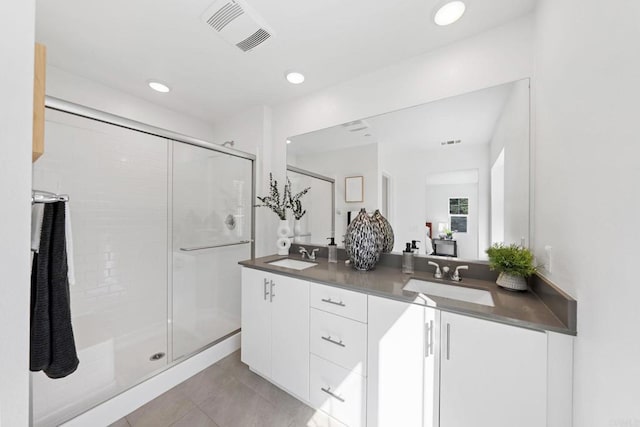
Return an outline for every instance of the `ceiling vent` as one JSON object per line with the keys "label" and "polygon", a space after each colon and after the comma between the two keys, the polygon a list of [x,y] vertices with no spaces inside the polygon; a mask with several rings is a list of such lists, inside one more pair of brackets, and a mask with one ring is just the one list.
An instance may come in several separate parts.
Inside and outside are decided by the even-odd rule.
{"label": "ceiling vent", "polygon": [[444,146],[449,145],[460,144],[461,142],[461,140],[447,140],[449,141],[445,141],[441,142],[441,145]]}
{"label": "ceiling vent", "polygon": [[343,127],[350,132],[359,132],[365,130],[369,128],[369,126],[367,122],[362,120],[357,120],[355,121],[354,121],[342,124]]}
{"label": "ceiling vent", "polygon": [[246,4],[238,0],[219,0],[212,4],[203,14],[201,18],[204,22],[227,42],[237,47],[244,52],[247,52],[262,44],[274,35],[273,33],[259,16]]}

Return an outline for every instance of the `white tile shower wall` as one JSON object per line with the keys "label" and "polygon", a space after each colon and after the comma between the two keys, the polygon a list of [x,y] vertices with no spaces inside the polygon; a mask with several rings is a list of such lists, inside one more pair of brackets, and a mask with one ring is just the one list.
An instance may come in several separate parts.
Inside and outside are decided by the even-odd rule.
{"label": "white tile shower wall", "polygon": [[73,223],[77,283],[71,287],[72,318],[80,362],[79,370],[63,380],[50,380],[41,373],[34,374],[33,383],[34,423],[43,425],[57,423],[131,385],[145,375],[165,365],[166,359],[153,362],[148,359],[154,353],[167,351],[166,315],[167,293],[167,178],[168,142],[163,139],[55,111],[47,110],[47,153],[34,166],[34,188],[69,194]]}

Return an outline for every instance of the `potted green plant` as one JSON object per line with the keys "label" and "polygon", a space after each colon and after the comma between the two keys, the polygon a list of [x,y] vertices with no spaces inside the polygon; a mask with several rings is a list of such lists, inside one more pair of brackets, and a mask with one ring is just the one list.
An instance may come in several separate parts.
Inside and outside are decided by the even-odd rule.
{"label": "potted green plant", "polygon": [[498,285],[506,289],[515,290],[527,290],[527,285],[526,278],[530,276],[536,272],[536,268],[533,263],[533,254],[529,249],[513,244],[507,246],[501,243],[493,245],[486,250],[489,260],[491,270],[499,271],[500,275],[496,281]]}

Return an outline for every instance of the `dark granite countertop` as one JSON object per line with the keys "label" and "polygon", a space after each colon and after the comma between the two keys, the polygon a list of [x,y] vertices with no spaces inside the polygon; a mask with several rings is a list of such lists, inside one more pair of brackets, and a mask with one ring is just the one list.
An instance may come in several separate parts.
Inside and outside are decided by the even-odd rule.
{"label": "dark granite countertop", "polygon": [[[238,264],[246,267],[284,275],[312,282],[333,286],[364,293],[432,307],[445,311],[457,313],[539,331],[551,331],[576,336],[576,330],[562,322],[537,294],[531,291],[515,292],[502,289],[493,282],[463,277],[462,282],[453,282],[449,280],[435,279],[432,273],[424,271],[416,271],[411,275],[403,274],[399,268],[379,265],[372,271],[358,271],[341,261],[337,263],[328,263],[326,258],[320,258],[313,261],[318,265],[302,270],[297,270],[275,266],[268,263],[288,257],[277,255],[263,257],[242,261]],[[404,285],[412,278],[485,290],[491,293],[495,306],[492,307],[439,297],[426,296],[415,292],[403,290]],[[300,260],[300,257],[291,256],[288,258]]]}

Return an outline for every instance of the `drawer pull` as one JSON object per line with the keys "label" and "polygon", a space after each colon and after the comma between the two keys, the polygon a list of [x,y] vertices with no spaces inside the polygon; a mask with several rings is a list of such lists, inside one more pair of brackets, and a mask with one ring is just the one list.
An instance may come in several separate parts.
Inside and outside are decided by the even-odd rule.
{"label": "drawer pull", "polygon": [[321,387],[321,391],[323,391],[323,392],[344,403],[345,401],[345,399],[338,395],[332,392],[330,387],[326,388],[326,389]]}
{"label": "drawer pull", "polygon": [[330,298],[326,299],[321,299],[322,302],[324,302],[336,305],[343,307],[347,306],[341,301],[338,302],[334,301]]}
{"label": "drawer pull", "polygon": [[332,336],[324,337],[326,336],[321,336],[322,339],[331,343],[337,345],[341,347],[347,347],[345,346],[347,345],[343,344],[342,340],[338,341],[333,340],[331,337]]}
{"label": "drawer pull", "polygon": [[264,281],[264,299],[266,302],[268,295],[269,297],[269,291],[267,290],[267,286],[269,283],[268,279],[265,278]]}

